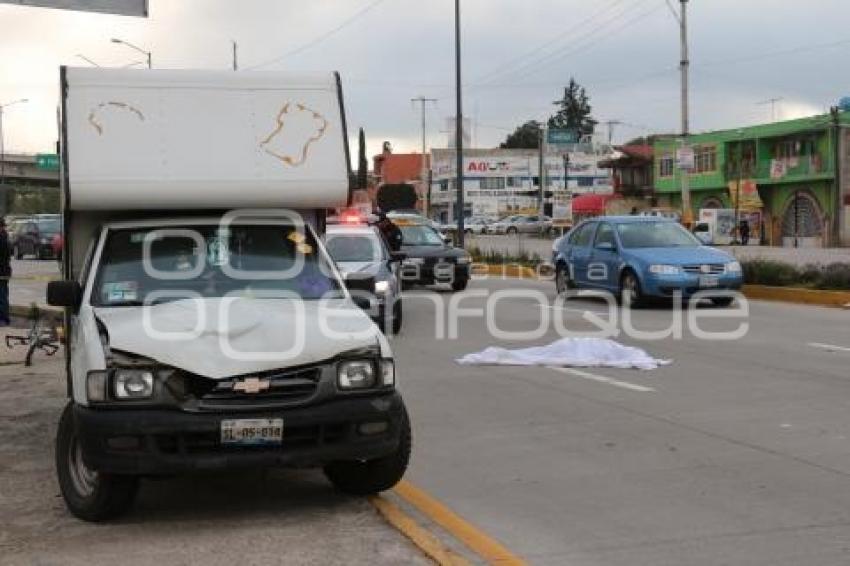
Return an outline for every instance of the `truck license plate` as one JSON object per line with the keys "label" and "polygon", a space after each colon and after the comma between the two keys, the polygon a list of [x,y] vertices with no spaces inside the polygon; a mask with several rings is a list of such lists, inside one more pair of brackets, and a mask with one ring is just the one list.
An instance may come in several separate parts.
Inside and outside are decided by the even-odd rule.
{"label": "truck license plate", "polygon": [[234,420],[221,420],[221,443],[228,445],[246,445],[250,446],[273,445],[281,445],[283,434],[283,419],[234,419]]}
{"label": "truck license plate", "polygon": [[699,288],[714,288],[719,286],[719,278],[710,276],[699,276]]}

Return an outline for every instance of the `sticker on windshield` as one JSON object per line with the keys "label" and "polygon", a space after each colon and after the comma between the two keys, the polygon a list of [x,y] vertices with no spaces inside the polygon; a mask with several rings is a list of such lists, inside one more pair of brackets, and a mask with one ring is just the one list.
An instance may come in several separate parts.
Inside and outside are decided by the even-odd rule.
{"label": "sticker on windshield", "polygon": [[134,301],[138,301],[138,284],[134,281],[123,281],[121,282],[108,283],[104,285],[103,290],[107,302],[113,303],[117,302]]}
{"label": "sticker on windshield", "polygon": [[229,248],[227,240],[219,237],[208,238],[207,245],[207,259],[210,264],[217,267],[223,266],[228,264],[230,255]]}
{"label": "sticker on windshield", "polygon": [[296,231],[292,231],[286,238],[297,244],[300,244],[304,242],[306,238],[302,233]]}
{"label": "sticker on windshield", "polygon": [[300,253],[305,255],[309,255],[313,252],[313,248],[310,244],[304,243],[298,243],[296,246],[296,250]]}

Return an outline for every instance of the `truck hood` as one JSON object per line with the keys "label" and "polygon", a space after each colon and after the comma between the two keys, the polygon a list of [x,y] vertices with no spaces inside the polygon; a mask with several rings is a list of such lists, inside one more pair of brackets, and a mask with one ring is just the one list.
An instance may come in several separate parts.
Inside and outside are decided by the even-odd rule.
{"label": "truck hood", "polygon": [[213,379],[217,379],[325,361],[349,350],[383,347],[379,330],[363,312],[347,300],[315,301],[295,301],[290,299],[240,298],[185,299],[142,307],[95,307],[95,315],[107,329],[110,348],[153,359],[160,363]]}

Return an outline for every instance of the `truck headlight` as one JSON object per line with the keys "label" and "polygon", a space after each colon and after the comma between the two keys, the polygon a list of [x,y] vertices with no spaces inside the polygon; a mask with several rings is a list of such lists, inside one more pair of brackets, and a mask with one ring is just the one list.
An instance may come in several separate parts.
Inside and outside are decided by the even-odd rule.
{"label": "truck headlight", "polygon": [[680,267],[672,265],[660,264],[655,264],[649,266],[649,272],[658,275],[676,275],[681,272]]}
{"label": "truck headlight", "polygon": [[739,261],[734,261],[726,264],[726,271],[729,273],[741,273],[742,267]]}
{"label": "truck headlight", "polygon": [[375,292],[378,294],[387,294],[390,289],[390,281],[386,280],[375,281]]}
{"label": "truck headlight", "polygon": [[146,399],[153,396],[153,390],[154,378],[153,373],[149,370],[127,369],[116,369],[113,375],[112,381],[114,394],[117,399]]}
{"label": "truck headlight", "polygon": [[342,362],[338,367],[338,384],[341,389],[363,389],[375,386],[376,379],[375,364],[370,360],[353,360]]}

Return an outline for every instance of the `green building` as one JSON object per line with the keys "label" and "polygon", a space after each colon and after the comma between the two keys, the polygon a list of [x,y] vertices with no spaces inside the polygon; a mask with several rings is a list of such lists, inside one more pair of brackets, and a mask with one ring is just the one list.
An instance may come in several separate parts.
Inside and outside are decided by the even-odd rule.
{"label": "green building", "polygon": [[[739,197],[741,217],[759,218],[765,243],[779,246],[827,246],[850,245],[850,139],[850,111],[756,126],[710,132],[689,136],[688,144],[694,151],[694,166],[688,173],[693,213],[697,219],[701,209],[736,209],[735,202]],[[676,156],[681,143],[677,138],[663,138],[654,143],[655,191],[658,204],[681,210],[681,170],[677,167]]]}

